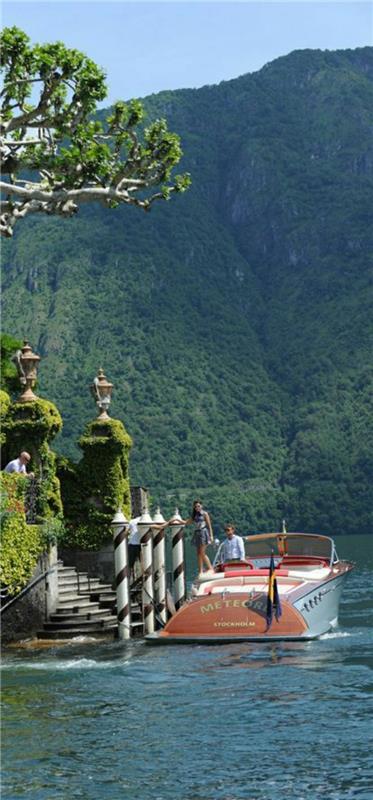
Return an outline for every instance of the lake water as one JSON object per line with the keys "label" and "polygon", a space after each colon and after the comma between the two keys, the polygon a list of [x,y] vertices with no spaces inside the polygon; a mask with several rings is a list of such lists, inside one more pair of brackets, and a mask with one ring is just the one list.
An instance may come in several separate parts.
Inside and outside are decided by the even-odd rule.
{"label": "lake water", "polygon": [[336,539],[339,556],[357,561],[356,569],[349,576],[341,602],[339,630],[314,642],[151,648],[140,641],[129,643],[80,641],[39,649],[7,648],[3,654],[3,741],[3,800],[46,800],[80,798],[87,800],[289,800],[373,800],[372,733],[373,662],[372,635],[373,538],[363,536]]}

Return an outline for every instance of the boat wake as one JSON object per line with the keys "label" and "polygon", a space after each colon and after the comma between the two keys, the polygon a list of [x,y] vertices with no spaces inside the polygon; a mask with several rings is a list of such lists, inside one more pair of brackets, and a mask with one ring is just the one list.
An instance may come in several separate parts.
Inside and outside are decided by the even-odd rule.
{"label": "boat wake", "polygon": [[12,670],[28,670],[47,671],[54,672],[58,671],[85,670],[94,669],[99,670],[121,668],[131,664],[131,660],[127,659],[122,661],[118,660],[106,661],[84,658],[76,658],[78,659],[60,660],[55,659],[48,661],[34,662],[27,660],[11,661],[1,664],[1,671]]}

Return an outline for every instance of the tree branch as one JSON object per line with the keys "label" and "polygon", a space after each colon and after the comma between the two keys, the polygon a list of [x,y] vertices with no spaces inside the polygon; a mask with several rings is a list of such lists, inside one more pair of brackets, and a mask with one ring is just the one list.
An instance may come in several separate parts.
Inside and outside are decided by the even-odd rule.
{"label": "tree branch", "polygon": [[[94,115],[97,102],[105,98],[106,90],[103,71],[78,51],[70,50],[60,43],[31,47],[27,36],[16,27],[4,29],[1,34],[3,83],[2,102],[3,119],[0,146],[6,178],[0,182],[3,199],[0,205],[2,215],[0,228],[3,236],[11,236],[15,223],[29,214],[42,212],[67,217],[77,212],[81,203],[95,201],[111,207],[127,203],[148,210],[155,200],[168,199],[172,192],[185,190],[188,184],[188,176],[178,176],[174,185],[167,185],[173,168],[182,156],[178,136],[169,132],[165,120],[157,120],[139,134],[135,128],[142,121],[143,111],[140,101],[118,102],[103,122]],[[37,102],[27,106],[32,96],[32,86],[37,83],[42,84]],[[153,187],[161,185],[161,190],[152,194]],[[18,116],[12,116],[12,110],[19,110]]]}

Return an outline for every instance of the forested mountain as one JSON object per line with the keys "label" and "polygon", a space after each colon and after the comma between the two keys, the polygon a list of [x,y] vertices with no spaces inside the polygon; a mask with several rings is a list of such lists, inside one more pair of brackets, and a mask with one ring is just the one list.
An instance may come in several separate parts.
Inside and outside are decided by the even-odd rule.
{"label": "forested mountain", "polygon": [[77,458],[76,440],[96,411],[87,389],[100,366],[115,386],[110,414],[123,420],[134,441],[131,463],[131,482],[145,485],[167,513],[178,503],[185,515],[194,497],[201,495],[218,527],[233,518],[241,532],[277,528],[285,515],[290,528],[328,533],[365,532],[371,529],[372,426],[371,406],[372,305],[371,301],[373,161],[373,47],[349,51],[296,51],[271,63],[258,72],[202,89],[164,92],[145,99],[149,117],[164,115],[181,137],[184,153],[182,169],[192,172],[193,185],[187,193],[144,214],[133,208],[106,211],[94,205],[70,221],[39,219],[20,223],[13,240],[3,246],[3,329],[18,337],[27,336],[42,359],[38,391],[57,404],[64,418],[64,433],[56,445],[61,453]]}

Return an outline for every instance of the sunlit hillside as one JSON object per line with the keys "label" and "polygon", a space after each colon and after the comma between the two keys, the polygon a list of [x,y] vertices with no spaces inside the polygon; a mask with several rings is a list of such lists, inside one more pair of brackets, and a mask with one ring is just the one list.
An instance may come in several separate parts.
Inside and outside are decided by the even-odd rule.
{"label": "sunlit hillside", "polygon": [[122,419],[135,442],[131,460],[131,482],[147,486],[166,512],[178,504],[186,514],[194,497],[200,495],[218,527],[233,518],[241,532],[278,527],[285,516],[291,529],[337,533],[371,531],[372,428],[370,418],[372,334],[371,302],[373,159],[373,47],[350,51],[297,51],[268,65],[262,70],[216,86],[163,93],[146,99],[149,116],[166,116],[171,129],[180,133],[184,152],[182,168],[191,171],[194,184],[186,194],[154,207],[150,215],[133,208],[106,211],[97,206],[84,210],[74,220],[35,219],[19,224],[13,240],[3,246],[3,330],[28,339],[42,358],[38,391],[58,404],[64,419],[64,433],[56,445],[61,453],[78,459],[76,440],[96,411],[88,387],[100,366],[115,385],[110,415]]}

